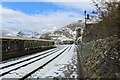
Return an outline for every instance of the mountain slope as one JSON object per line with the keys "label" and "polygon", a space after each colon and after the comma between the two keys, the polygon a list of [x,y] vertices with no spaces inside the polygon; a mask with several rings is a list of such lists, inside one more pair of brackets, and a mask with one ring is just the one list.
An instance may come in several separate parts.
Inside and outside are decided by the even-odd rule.
{"label": "mountain slope", "polygon": [[49,32],[42,34],[40,38],[50,39],[52,35],[53,36],[57,36],[57,38],[63,37],[63,36],[70,39],[75,39],[76,31],[75,32],[76,28],[81,27],[80,25],[83,23],[73,22],[75,23],[72,23],[68,25],[66,25],[66,26],[56,30],[52,32]]}

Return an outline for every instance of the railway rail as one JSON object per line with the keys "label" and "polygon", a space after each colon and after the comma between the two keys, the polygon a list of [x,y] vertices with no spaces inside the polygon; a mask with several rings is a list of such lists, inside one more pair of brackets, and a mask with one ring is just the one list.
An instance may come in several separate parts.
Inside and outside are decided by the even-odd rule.
{"label": "railway rail", "polygon": [[[30,58],[10,65],[2,67],[2,71],[4,72],[2,74],[0,74],[0,76],[3,76],[14,70],[20,69],[19,68],[29,65],[30,64],[35,62],[44,58],[54,53],[54,52],[56,52],[56,50],[51,53],[49,53],[50,54],[46,53],[46,54],[42,54],[34,57],[34,58],[39,57],[35,60],[33,58]],[[18,65],[21,65],[17,67],[9,70],[10,66],[14,66],[16,64],[16,66]],[[29,62],[28,60],[31,60],[32,59],[32,61]],[[25,62],[26,60],[28,63]],[[42,55],[44,55],[43,57]],[[7,67],[8,69],[6,69]],[[19,63],[22,63],[22,64]],[[58,50],[57,50],[58,51]],[[42,57],[41,56],[42,56]],[[40,57],[40,58],[39,58]],[[23,62],[23,63],[22,63]],[[24,64],[25,63],[25,64]],[[23,64],[23,65],[22,65]]]}
{"label": "railway rail", "polygon": [[[5,76],[10,74],[12,71],[16,71],[20,69],[22,70],[22,68],[26,69],[24,68],[30,65],[31,66],[37,64],[38,64],[40,65],[39,66],[40,67],[37,66],[36,68],[32,68],[32,70],[27,73],[27,72],[23,75],[25,76],[20,77],[20,80],[26,79],[27,78],[32,74],[38,70],[42,68],[47,65],[47,64],[51,62],[63,53],[68,49],[72,48],[68,46],[63,49],[56,49],[58,48],[54,49],[53,49],[43,53],[30,57],[27,58],[10,64],[3,66],[3,64],[1,69],[2,73],[1,71],[0,76],[1,78],[5,78]],[[41,64],[38,63],[40,63],[40,61],[42,61]],[[43,62],[44,60],[44,64]],[[57,53],[59,54],[56,54]]]}
{"label": "railway rail", "polygon": [[23,77],[19,79],[22,80],[23,80],[27,78],[32,74],[38,70],[42,68],[47,65],[47,64],[51,62],[64,52],[67,48],[68,50],[68,47],[65,49],[60,53],[59,54],[48,61],[36,69],[32,71],[28,74],[27,74]]}
{"label": "railway rail", "polygon": [[3,65],[1,63],[1,68],[3,69],[8,67],[13,66],[20,63],[30,60],[34,58],[36,58],[40,56],[44,55],[50,52],[52,52],[58,49],[56,48],[54,49],[53,49],[49,51],[39,54],[25,58],[21,60],[19,60],[16,62],[9,64],[8,63]]}

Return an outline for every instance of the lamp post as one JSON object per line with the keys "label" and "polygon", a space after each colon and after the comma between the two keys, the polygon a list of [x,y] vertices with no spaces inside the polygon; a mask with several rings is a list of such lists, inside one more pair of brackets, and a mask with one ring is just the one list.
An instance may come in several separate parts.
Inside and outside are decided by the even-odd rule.
{"label": "lamp post", "polygon": [[84,13],[85,25],[85,29],[86,27],[86,11],[85,9]]}
{"label": "lamp post", "polygon": [[89,13],[88,15],[86,9],[84,12],[85,19],[84,17],[85,21],[85,27],[86,29],[87,25],[86,23],[88,19],[89,21]]}
{"label": "lamp post", "polygon": [[[86,23],[88,18],[89,20],[89,13],[88,15],[85,9],[84,13],[84,17],[85,21],[84,26],[86,27],[84,27],[86,30],[87,25]],[[81,36],[80,49],[81,54],[83,50],[83,42],[82,39],[83,41],[82,37],[83,39],[82,31],[81,29]]]}

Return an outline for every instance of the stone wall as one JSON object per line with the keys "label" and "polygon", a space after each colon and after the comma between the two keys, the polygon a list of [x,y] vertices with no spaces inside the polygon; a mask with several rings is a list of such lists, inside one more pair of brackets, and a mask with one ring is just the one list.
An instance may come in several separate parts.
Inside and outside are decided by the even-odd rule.
{"label": "stone wall", "polygon": [[120,39],[119,39],[116,37],[108,37],[108,38],[96,40],[89,42],[84,44],[84,50],[82,56],[83,54],[84,65],[84,69],[87,77],[92,78],[120,78],[120,68],[119,70],[120,66]]}

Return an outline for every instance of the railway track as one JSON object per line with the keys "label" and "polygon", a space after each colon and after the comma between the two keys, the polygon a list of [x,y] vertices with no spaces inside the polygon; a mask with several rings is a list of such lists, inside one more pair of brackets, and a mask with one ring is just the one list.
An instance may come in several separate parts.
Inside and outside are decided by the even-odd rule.
{"label": "railway track", "polygon": [[25,58],[22,60],[18,60],[18,61],[11,64],[6,65],[8,64],[4,65],[6,64],[2,65],[1,64],[1,69],[7,68],[8,67],[13,66],[17,64],[19,64],[26,61],[30,60],[34,58],[37,58],[38,57],[46,54],[54,51],[58,49],[56,48],[57,49],[53,49],[49,51],[45,52],[41,54],[39,54]]}
{"label": "railway track", "polygon": [[60,53],[59,54],[48,61],[36,69],[32,71],[28,74],[27,74],[23,77],[18,80],[23,80],[29,77],[29,76],[37,71],[45,66],[49,63],[51,62],[64,52],[67,48],[68,50],[68,47],[65,49]]}
{"label": "railway track", "polygon": [[[29,62],[27,60],[24,60],[17,63],[11,64],[12,65],[4,66],[4,69],[2,69],[3,73],[2,74],[0,74],[0,77],[5,75],[8,74],[9,72],[16,70],[20,68],[28,65],[42,59],[52,54],[55,52],[57,52],[58,50],[56,50],[51,53],[51,52],[50,53],[43,54],[36,57],[35,58],[38,58],[35,60],[32,58],[30,60],[32,59],[32,61]],[[19,65],[20,64],[20,66],[17,67],[9,70],[9,69],[7,70],[6,68],[10,68],[11,66],[14,66],[16,64],[16,65]],[[28,62],[27,64],[26,61]],[[44,55],[43,57],[42,55]],[[22,64],[20,64],[21,62]],[[26,63],[25,65],[24,63]],[[5,67],[7,67],[5,68]],[[41,57],[42,56],[42,57]],[[25,61],[25,62],[24,61]],[[22,64],[23,64],[23,65]]]}
{"label": "railway track", "polygon": [[[2,66],[2,73],[0,73],[0,77],[2,77],[8,75],[10,72],[18,70],[27,66],[31,64],[31,65],[40,61],[46,58],[47,57],[55,55],[56,56],[52,57],[51,59],[47,58],[50,59],[44,63],[43,63],[38,67],[32,70],[30,71],[32,72],[27,73],[21,78],[19,79],[22,80],[28,77],[32,74],[38,70],[42,68],[46,65],[51,62],[65,51],[67,51],[65,50],[69,48],[70,47],[66,47],[61,51],[58,49],[56,49],[49,51],[46,52],[38,55],[36,55],[32,57],[30,57],[26,59],[13,63],[5,66]],[[53,54],[59,51],[60,51],[59,54],[56,55],[57,54]]]}

